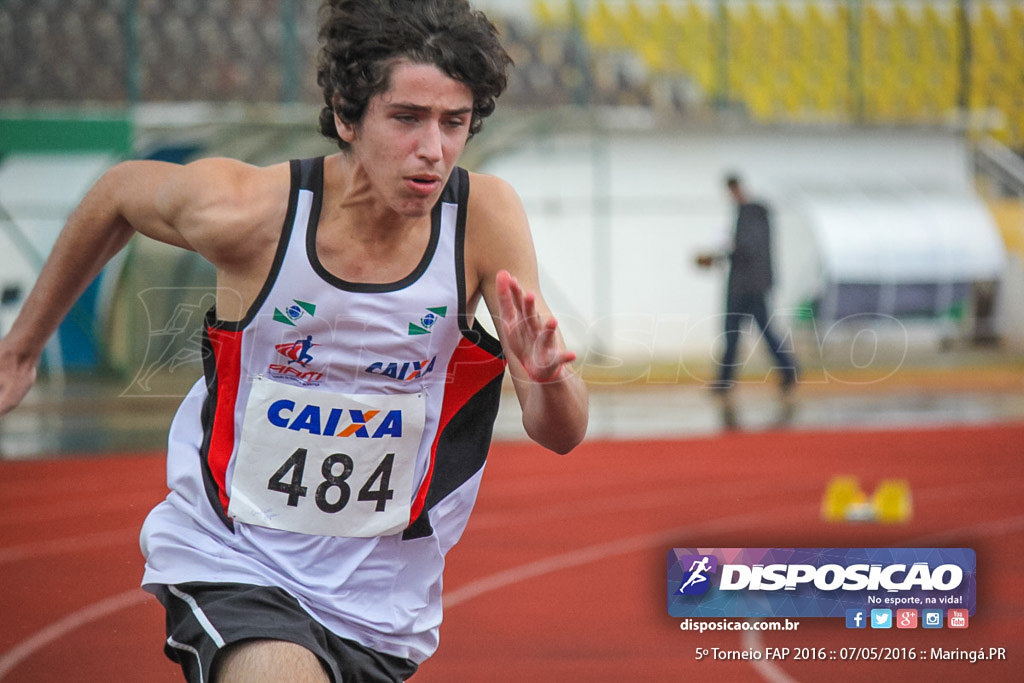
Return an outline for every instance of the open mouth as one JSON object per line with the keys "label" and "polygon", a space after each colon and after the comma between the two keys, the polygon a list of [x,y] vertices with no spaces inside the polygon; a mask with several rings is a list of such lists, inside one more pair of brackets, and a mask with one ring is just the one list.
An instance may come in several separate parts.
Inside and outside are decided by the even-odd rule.
{"label": "open mouth", "polygon": [[428,194],[434,191],[438,186],[440,182],[440,178],[433,176],[416,176],[412,177],[407,177],[406,181],[409,186],[416,191],[423,194]]}

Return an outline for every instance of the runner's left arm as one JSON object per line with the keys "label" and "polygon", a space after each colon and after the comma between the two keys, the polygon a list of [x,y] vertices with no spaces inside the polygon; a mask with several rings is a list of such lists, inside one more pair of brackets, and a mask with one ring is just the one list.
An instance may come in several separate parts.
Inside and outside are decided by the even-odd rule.
{"label": "runner's left arm", "polygon": [[536,257],[525,212],[519,199],[510,186],[494,177],[474,175],[475,196],[483,195],[487,200],[471,206],[474,229],[481,229],[487,237],[485,249],[478,252],[481,295],[493,317],[509,366],[509,370],[523,413],[523,425],[528,435],[538,443],[555,452],[567,453],[582,441],[587,430],[589,407],[586,387],[571,365],[577,355],[566,348],[556,320],[541,295]]}

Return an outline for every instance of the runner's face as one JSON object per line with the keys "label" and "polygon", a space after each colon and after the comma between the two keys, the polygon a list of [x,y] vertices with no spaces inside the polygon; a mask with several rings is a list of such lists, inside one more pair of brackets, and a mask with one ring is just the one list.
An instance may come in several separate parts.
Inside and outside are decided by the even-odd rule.
{"label": "runner's face", "polygon": [[374,190],[388,206],[403,216],[414,217],[429,214],[463,151],[468,138],[473,102],[472,92],[466,85],[450,77],[434,66],[401,61],[392,70],[389,89],[373,97],[360,124],[352,127],[339,122],[339,132],[351,145],[351,151],[367,175]]}

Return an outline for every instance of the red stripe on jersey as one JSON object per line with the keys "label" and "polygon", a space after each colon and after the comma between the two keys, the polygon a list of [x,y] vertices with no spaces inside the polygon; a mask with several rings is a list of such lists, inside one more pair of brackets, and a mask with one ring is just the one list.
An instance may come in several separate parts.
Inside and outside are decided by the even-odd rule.
{"label": "red stripe on jersey", "polygon": [[450,421],[479,392],[504,371],[506,364],[504,359],[493,355],[471,341],[463,337],[453,353],[450,362],[446,388],[434,441],[430,450],[430,461],[426,474],[411,508],[410,522],[418,519],[423,510],[434,471],[437,448],[440,439]]}
{"label": "red stripe on jersey", "polygon": [[226,472],[234,449],[235,437],[235,410],[240,380],[242,333],[238,331],[223,330],[218,328],[207,328],[208,335],[215,359],[216,385],[216,404],[207,459],[208,468],[217,486],[220,500],[225,514],[227,513],[229,499],[226,487]]}

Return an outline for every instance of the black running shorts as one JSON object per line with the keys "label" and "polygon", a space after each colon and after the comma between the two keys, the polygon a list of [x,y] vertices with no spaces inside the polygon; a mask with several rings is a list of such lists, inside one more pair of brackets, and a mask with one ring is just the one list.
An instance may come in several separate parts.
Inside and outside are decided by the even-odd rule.
{"label": "black running shorts", "polygon": [[211,673],[216,655],[224,646],[250,639],[267,639],[287,641],[303,646],[319,658],[335,683],[400,683],[414,674],[418,666],[409,660],[377,652],[352,641],[338,637],[310,616],[292,596],[278,588],[226,583],[187,583],[174,586],[147,586],[166,608],[168,637],[164,651],[170,659],[180,665],[189,683],[212,683]]}

